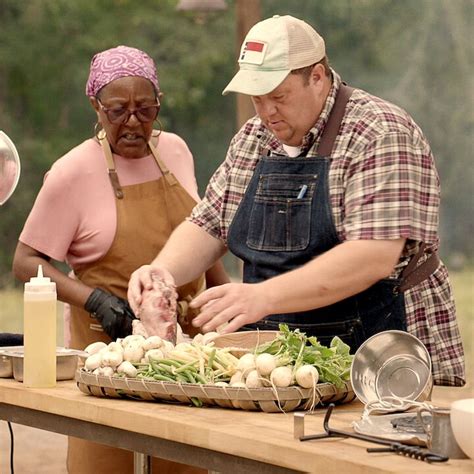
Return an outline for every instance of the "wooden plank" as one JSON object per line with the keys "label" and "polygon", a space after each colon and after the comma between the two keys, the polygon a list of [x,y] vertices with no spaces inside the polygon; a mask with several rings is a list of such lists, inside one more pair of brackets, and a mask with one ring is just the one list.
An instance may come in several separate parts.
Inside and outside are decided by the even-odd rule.
{"label": "wooden plank", "polygon": [[[22,384],[10,379],[0,379],[0,402],[37,410],[158,438],[270,464],[276,464],[285,468],[309,472],[391,473],[429,473],[437,471],[440,467],[389,453],[367,454],[366,448],[373,445],[353,439],[331,439],[302,442],[293,439],[293,414],[251,412],[218,408],[199,408],[161,403],[99,398],[85,395],[76,388],[74,382],[62,382],[52,389],[26,389]],[[360,403],[356,402],[337,407],[330,424],[339,429],[351,430],[350,423],[360,418],[362,407]],[[474,472],[474,462],[469,460],[453,460],[445,464],[447,472]],[[306,426],[307,433],[323,432],[322,423],[325,410],[320,408],[314,416],[307,417]],[[447,393],[440,392],[435,389],[435,401],[440,404],[449,403]]]}

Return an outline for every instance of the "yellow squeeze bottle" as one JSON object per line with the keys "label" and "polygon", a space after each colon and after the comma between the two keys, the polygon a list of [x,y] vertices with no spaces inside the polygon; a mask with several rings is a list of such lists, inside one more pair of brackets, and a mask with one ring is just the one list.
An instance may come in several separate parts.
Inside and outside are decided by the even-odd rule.
{"label": "yellow squeeze bottle", "polygon": [[39,388],[55,387],[56,383],[56,307],[57,301],[56,284],[47,277],[43,277],[42,265],[39,265],[37,276],[31,278],[29,282],[25,282],[24,295],[24,352],[23,381],[26,387]]}

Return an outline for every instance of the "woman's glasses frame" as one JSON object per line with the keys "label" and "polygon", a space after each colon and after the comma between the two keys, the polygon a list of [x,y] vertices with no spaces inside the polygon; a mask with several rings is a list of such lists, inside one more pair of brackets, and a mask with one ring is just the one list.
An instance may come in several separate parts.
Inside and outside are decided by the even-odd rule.
{"label": "woman's glasses frame", "polygon": [[157,117],[161,106],[159,102],[155,104],[139,107],[134,109],[122,108],[123,107],[108,108],[103,105],[98,97],[95,97],[101,109],[106,115],[110,123],[115,124],[126,124],[133,114],[141,123],[146,123],[153,122]]}

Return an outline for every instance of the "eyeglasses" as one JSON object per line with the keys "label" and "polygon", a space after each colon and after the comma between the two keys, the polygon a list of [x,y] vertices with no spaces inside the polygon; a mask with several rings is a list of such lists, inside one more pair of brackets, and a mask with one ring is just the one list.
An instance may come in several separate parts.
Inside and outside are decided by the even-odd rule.
{"label": "eyeglasses", "polygon": [[111,124],[126,124],[132,114],[142,123],[153,122],[158,115],[160,109],[160,105],[159,103],[151,105],[139,107],[134,109],[130,109],[121,107],[111,108],[106,108],[97,97],[96,98],[102,110],[107,116]]}

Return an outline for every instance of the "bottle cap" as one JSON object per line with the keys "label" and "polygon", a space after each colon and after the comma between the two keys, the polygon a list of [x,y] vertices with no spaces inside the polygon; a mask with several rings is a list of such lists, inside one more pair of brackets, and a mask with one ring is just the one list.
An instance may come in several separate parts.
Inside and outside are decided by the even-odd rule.
{"label": "bottle cap", "polygon": [[43,277],[43,271],[41,263],[38,267],[37,276],[30,279],[30,281],[25,283],[25,291],[38,292],[56,292],[56,283],[51,281],[50,277]]}

